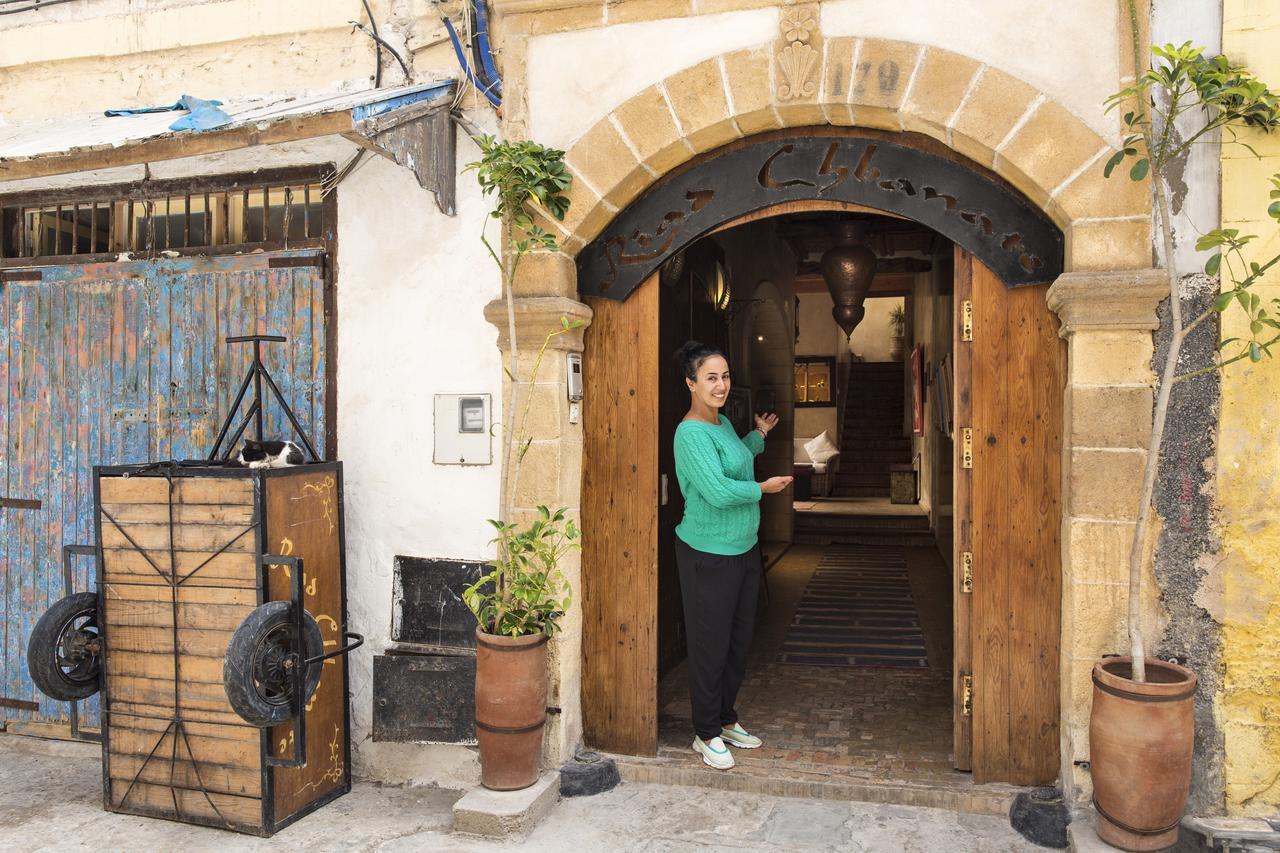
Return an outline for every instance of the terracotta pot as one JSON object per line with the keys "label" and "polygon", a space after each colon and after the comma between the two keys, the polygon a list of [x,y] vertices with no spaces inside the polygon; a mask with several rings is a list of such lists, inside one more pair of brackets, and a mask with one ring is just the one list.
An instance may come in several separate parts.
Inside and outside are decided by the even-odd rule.
{"label": "terracotta pot", "polygon": [[889,357],[891,362],[899,362],[903,360],[905,351],[904,336],[900,335],[891,335],[890,340],[890,344]]}
{"label": "terracotta pot", "polygon": [[482,786],[494,790],[517,790],[531,786],[539,778],[547,696],[547,638],[544,634],[513,638],[476,631],[477,647],[475,705],[477,739],[480,753]]}
{"label": "terracotta pot", "polygon": [[1132,657],[1114,657],[1098,662],[1093,669],[1093,701],[1090,719],[1090,758],[1098,836],[1109,845],[1131,851],[1165,850],[1177,841],[1179,822],[1183,814],[1189,790],[1194,731],[1192,706],[1198,678],[1189,669],[1153,658],[1146,661],[1146,683],[1131,680]]}

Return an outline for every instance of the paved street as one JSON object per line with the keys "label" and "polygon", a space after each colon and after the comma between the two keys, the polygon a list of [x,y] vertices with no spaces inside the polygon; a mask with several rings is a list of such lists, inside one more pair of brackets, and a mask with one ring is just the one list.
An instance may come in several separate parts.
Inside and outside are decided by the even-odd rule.
{"label": "paved street", "polygon": [[563,801],[522,845],[492,843],[450,835],[451,807],[460,792],[425,788],[399,788],[357,783],[353,792],[267,840],[164,821],[109,814],[101,810],[99,750],[94,746],[0,735],[0,850],[181,851],[185,853],[274,850],[475,853],[483,851],[624,851],[638,853],[707,853],[723,851],[890,853],[1005,853],[1040,849],[1023,842],[1002,818],[959,814],[933,809],[769,797],[673,786],[625,784],[601,796]]}

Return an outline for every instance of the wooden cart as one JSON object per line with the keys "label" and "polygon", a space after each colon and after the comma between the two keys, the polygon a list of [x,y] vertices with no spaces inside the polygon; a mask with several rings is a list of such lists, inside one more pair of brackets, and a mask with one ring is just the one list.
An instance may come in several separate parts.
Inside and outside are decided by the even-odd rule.
{"label": "wooden cart", "polygon": [[[95,468],[98,553],[98,631],[101,645],[104,805],[110,811],[159,817],[267,836],[350,790],[348,679],[346,635],[342,473],[340,462],[268,470],[167,464]],[[254,691],[261,717],[246,722],[232,682]]]}

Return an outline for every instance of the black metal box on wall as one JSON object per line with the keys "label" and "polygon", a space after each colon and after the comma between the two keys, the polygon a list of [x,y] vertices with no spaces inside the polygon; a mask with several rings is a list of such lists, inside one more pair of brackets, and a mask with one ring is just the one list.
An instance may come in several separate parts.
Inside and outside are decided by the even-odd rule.
{"label": "black metal box on wall", "polygon": [[396,556],[394,574],[392,640],[398,643],[426,647],[422,651],[463,652],[474,654],[476,621],[462,599],[463,589],[477,581],[487,567],[480,562]]}
{"label": "black metal box on wall", "polygon": [[474,707],[475,657],[471,656],[404,654],[375,655],[373,690],[374,698],[372,739],[376,742],[399,742],[420,741],[446,743],[475,743]]}
{"label": "black metal box on wall", "polygon": [[473,561],[397,556],[395,560],[393,601],[392,646],[386,655],[375,656],[373,690],[373,740],[394,742],[421,741],[447,743],[474,743],[475,619],[462,600],[462,591],[485,573],[486,565]]}

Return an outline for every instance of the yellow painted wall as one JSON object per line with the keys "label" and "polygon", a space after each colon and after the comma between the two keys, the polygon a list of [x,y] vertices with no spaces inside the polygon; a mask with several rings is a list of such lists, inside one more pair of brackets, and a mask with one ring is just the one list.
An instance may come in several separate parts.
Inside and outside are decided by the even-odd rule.
{"label": "yellow painted wall", "polygon": [[[1280,807],[1280,368],[1275,362],[1252,365],[1245,361],[1228,368],[1222,380],[1222,410],[1219,446],[1218,496],[1221,505],[1222,563],[1212,570],[1208,608],[1222,619],[1225,675],[1216,710],[1225,745],[1226,802],[1229,814],[1273,816]],[[1266,216],[1270,175],[1280,171],[1280,138],[1248,133],[1247,141],[1262,155],[1261,161],[1240,146],[1223,146],[1223,225],[1259,236],[1252,257],[1260,260],[1280,253],[1280,229]],[[1233,61],[1245,63],[1274,89],[1280,85],[1280,6],[1270,0],[1225,0],[1224,5],[1224,51]],[[1280,275],[1272,274],[1256,290],[1265,303],[1280,296]],[[1223,337],[1240,336],[1242,312],[1224,314]]]}

